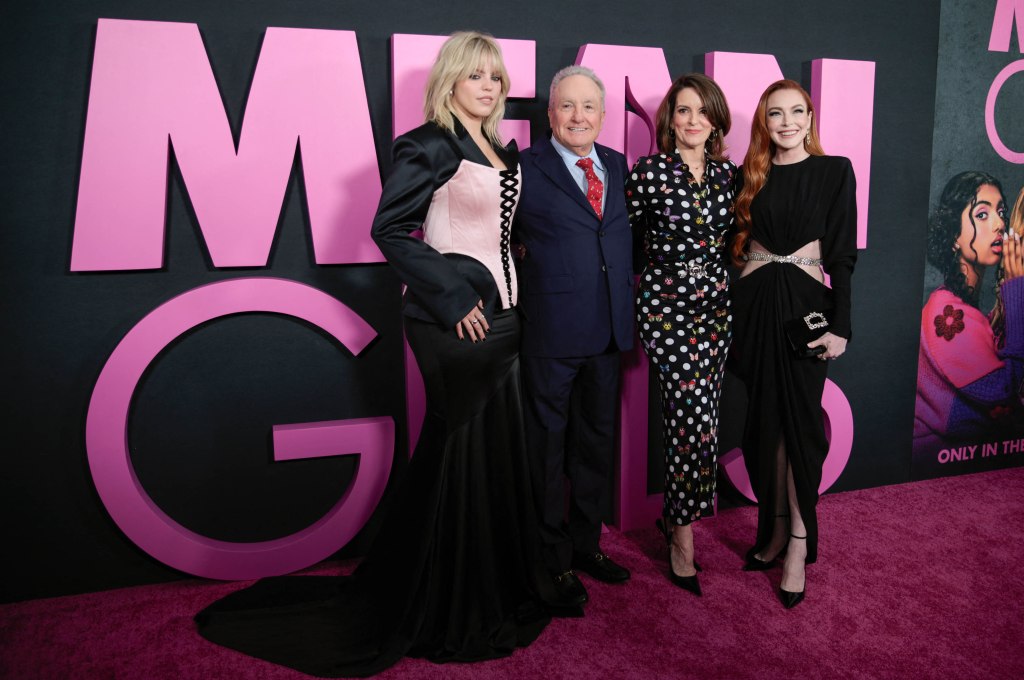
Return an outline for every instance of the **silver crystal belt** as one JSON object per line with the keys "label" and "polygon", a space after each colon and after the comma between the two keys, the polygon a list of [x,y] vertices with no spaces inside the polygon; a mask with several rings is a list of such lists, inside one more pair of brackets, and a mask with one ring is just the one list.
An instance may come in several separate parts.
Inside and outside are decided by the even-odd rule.
{"label": "silver crystal belt", "polygon": [[782,256],[771,253],[760,251],[750,251],[745,256],[746,261],[760,261],[794,264],[814,267],[821,266],[822,262],[821,258],[813,258],[790,255]]}

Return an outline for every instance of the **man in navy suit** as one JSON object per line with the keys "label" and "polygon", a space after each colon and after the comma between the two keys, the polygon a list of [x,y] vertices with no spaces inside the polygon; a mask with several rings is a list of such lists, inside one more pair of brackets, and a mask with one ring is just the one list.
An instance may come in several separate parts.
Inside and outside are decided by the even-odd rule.
{"label": "man in navy suit", "polygon": [[[599,539],[611,489],[619,379],[619,353],[633,344],[633,275],[631,263],[631,235],[623,190],[627,169],[622,153],[595,143],[605,117],[604,86],[591,69],[571,65],[555,74],[551,87],[548,111],[552,137],[536,143],[521,154],[523,186],[514,235],[524,248],[518,271],[520,288],[519,305],[523,317],[521,359],[526,403],[527,438],[541,524],[545,561],[561,603],[578,607],[589,598],[574,568],[604,582],[625,582],[631,574],[600,551]],[[565,478],[571,486],[566,510]]]}

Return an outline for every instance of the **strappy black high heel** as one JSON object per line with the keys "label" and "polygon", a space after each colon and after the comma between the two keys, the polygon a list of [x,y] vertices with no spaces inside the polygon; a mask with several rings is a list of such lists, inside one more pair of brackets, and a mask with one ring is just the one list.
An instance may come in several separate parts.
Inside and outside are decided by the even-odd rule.
{"label": "strappy black high heel", "polygon": [[[804,590],[797,592],[793,592],[785,590],[779,587],[778,594],[780,601],[787,610],[793,608],[804,600],[806,591],[806,581]],[[806,540],[807,536],[798,536],[790,534],[791,539]]]}
{"label": "strappy black high heel", "polygon": [[[670,580],[673,584],[699,597],[703,596],[698,578],[696,574],[689,576],[681,576],[675,573],[672,567],[671,556],[671,534],[667,526],[661,518],[656,519],[656,526],[662,533],[665,537],[668,550],[669,574]],[[694,559],[693,566],[697,572],[703,571]]]}
{"label": "strappy black high heel", "polygon": [[[748,550],[745,556],[745,562],[742,568],[743,571],[766,571],[778,565],[778,558],[785,553],[785,546],[770,560],[765,561],[756,557],[757,547],[756,546]],[[790,517],[788,513],[783,514],[778,514],[774,515],[775,518],[784,517]]]}

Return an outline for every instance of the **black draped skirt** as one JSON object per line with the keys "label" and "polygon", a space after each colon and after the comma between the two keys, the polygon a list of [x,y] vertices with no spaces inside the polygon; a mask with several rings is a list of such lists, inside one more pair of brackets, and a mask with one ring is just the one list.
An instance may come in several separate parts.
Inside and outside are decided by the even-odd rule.
{"label": "black draped skirt", "polygon": [[742,446],[745,464],[759,504],[758,525],[755,551],[760,551],[770,543],[776,509],[788,507],[776,497],[777,489],[785,489],[785,480],[777,480],[776,454],[780,440],[785,443],[785,453],[792,468],[800,513],[807,530],[808,564],[816,561],[818,532],[816,509],[824,462],[828,449],[821,404],[828,363],[818,358],[799,359],[792,353],[783,328],[783,322],[831,307],[831,291],[794,264],[768,263],[735,280],[730,289],[733,304],[734,336],[730,356],[730,366],[746,384],[749,400]]}
{"label": "black draped skirt", "polygon": [[400,481],[370,552],[351,577],[281,577],[264,579],[207,607],[195,617],[200,634],[214,643],[321,677],[366,676],[383,670],[405,656],[423,657],[436,662],[485,660],[505,656],[533,641],[549,621],[537,589],[545,585],[525,451],[518,362],[519,320],[514,310],[497,313],[485,342],[459,341],[453,330],[407,318],[406,332],[426,384],[428,410],[416,450]]}

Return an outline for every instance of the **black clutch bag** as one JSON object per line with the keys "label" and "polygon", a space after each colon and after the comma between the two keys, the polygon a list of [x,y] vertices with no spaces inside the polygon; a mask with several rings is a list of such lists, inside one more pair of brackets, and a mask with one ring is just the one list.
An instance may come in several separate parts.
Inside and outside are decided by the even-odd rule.
{"label": "black clutch bag", "polygon": [[830,330],[830,323],[828,317],[831,310],[813,311],[801,317],[784,322],[784,330],[791,348],[797,358],[812,358],[823,354],[826,350],[825,346],[808,347],[807,344],[817,339]]}

